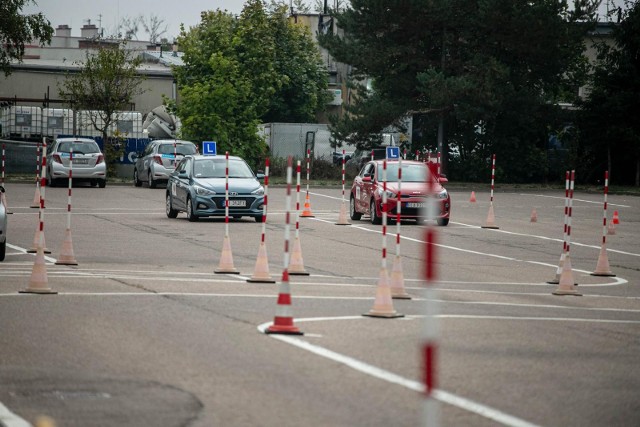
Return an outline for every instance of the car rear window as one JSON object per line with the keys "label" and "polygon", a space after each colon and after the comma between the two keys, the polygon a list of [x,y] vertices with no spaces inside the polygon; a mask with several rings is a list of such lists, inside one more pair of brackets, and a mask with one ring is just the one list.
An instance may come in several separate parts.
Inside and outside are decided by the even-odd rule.
{"label": "car rear window", "polygon": [[78,153],[91,154],[101,152],[98,146],[95,142],[81,141],[70,141],[68,142],[61,142],[57,148],[57,152],[70,153],[72,146],[74,153]]}
{"label": "car rear window", "polygon": [[[177,143],[175,148],[175,152],[180,155],[188,155],[195,154],[196,150],[195,145],[189,144]],[[174,154],[174,147],[173,142],[169,144],[161,144],[158,148],[158,154]]]}

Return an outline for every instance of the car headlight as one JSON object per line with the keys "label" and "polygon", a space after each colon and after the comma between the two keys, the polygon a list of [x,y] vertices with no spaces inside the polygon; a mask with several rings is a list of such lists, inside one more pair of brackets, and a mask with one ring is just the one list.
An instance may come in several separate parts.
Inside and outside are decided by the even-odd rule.
{"label": "car headlight", "polygon": [[448,195],[447,190],[441,190],[443,191],[439,192],[438,197],[440,199],[447,199],[448,197]]}
{"label": "car headlight", "polygon": [[[387,190],[386,193],[386,195],[387,199],[396,198],[396,193],[392,192],[394,191]],[[381,197],[383,196],[384,192],[382,188],[378,188],[378,193],[380,196]]]}
{"label": "car headlight", "polygon": [[209,196],[216,195],[216,192],[212,190],[196,185],[195,184],[194,188],[197,195],[202,196]]}
{"label": "car headlight", "polygon": [[263,195],[264,193],[264,188],[261,186],[255,190],[250,193],[253,195]]}

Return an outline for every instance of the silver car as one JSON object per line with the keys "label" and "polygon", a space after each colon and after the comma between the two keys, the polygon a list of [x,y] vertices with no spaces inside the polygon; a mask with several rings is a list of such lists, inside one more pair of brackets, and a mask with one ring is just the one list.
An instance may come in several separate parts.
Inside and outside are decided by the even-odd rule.
{"label": "silver car", "polygon": [[166,140],[155,140],[149,143],[145,148],[143,152],[137,153],[135,163],[133,175],[133,179],[135,187],[140,187],[143,182],[147,182],[150,188],[155,188],[159,182],[167,182],[170,175],[174,170],[176,162],[178,162],[186,155],[192,155],[196,153],[197,149],[195,144],[189,141],[177,140]]}
{"label": "silver car", "polygon": [[71,150],[73,149],[73,167],[72,180],[87,181],[93,186],[97,185],[101,188],[105,188],[107,178],[106,165],[104,156],[98,145],[93,139],[87,138],[58,138],[54,143],[51,150],[47,152],[47,165],[46,174],[49,186],[56,187],[61,180],[68,180],[69,174],[69,163]]}
{"label": "silver car", "polygon": [[7,213],[3,202],[2,201],[2,195],[5,191],[4,187],[0,185],[0,261],[3,261],[5,259],[6,249],[6,242],[7,220]]}

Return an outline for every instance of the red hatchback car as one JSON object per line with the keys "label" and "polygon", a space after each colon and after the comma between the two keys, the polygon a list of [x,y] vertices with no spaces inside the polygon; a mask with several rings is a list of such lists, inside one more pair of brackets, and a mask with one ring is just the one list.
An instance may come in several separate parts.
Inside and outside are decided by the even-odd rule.
{"label": "red hatchback car", "polygon": [[[448,182],[445,177],[436,175],[435,168],[418,161],[403,161],[401,176],[401,219],[414,219],[418,222],[424,221],[424,210],[427,200],[427,187],[425,183],[427,178],[434,180],[435,189],[439,202],[439,211],[437,215],[437,224],[445,227],[449,222],[451,203],[450,196],[442,184]],[[382,220],[383,178],[383,160],[374,160],[365,164],[353,182],[350,197],[350,216],[352,220],[358,220],[364,215],[369,215],[373,224],[380,224]],[[399,162],[395,160],[387,160],[386,182],[387,198],[386,211],[389,219],[396,219],[398,185],[398,168]]]}

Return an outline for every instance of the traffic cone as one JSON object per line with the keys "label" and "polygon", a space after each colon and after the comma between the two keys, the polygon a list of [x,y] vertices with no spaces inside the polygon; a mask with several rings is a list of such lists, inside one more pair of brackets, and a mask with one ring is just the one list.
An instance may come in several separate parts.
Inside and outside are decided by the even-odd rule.
{"label": "traffic cone", "polygon": [[618,225],[620,223],[619,219],[618,210],[614,211],[612,222],[614,225]]}
{"label": "traffic cone", "polygon": [[547,282],[547,283],[552,284],[559,284],[561,274],[563,270],[564,261],[565,257],[565,251],[563,248],[563,251],[560,257],[559,263],[557,268],[556,273],[555,279],[548,281]]}
{"label": "traffic cone", "polygon": [[335,225],[351,225],[347,218],[347,212],[346,203],[343,199],[341,206],[338,221]]}
{"label": "traffic cone", "polygon": [[484,224],[481,228],[496,229],[500,228],[499,227],[495,225],[495,219],[494,215],[493,204],[490,204],[488,214],[485,225]]}
{"label": "traffic cone", "polygon": [[615,235],[616,233],[616,228],[612,221],[610,221],[608,225],[607,232],[608,235]]}
{"label": "traffic cone", "polygon": [[270,275],[267,255],[266,246],[265,242],[261,242],[259,248],[258,254],[254,270],[253,276],[247,280],[247,282],[260,283],[277,283]]}
{"label": "traffic cone", "polygon": [[48,278],[44,256],[44,252],[41,246],[39,246],[37,251],[35,260],[27,290],[18,291],[21,293],[56,294],[58,294],[50,288],[48,284]]}
{"label": "traffic cone", "polygon": [[[27,253],[37,253],[37,250],[40,245],[40,225],[38,222],[34,236],[33,245],[31,249],[27,250]],[[45,254],[51,254],[51,252],[46,246],[45,236],[43,234],[42,239],[43,249]]]}
{"label": "traffic cone", "polygon": [[386,268],[381,268],[374,304],[371,310],[362,316],[386,318],[391,318],[404,317],[404,315],[399,313],[394,309],[390,290],[388,273]]}
{"label": "traffic cone", "polygon": [[264,333],[271,334],[303,335],[303,333],[295,326],[292,314],[291,305],[291,300],[289,280],[289,272],[285,269],[283,273],[282,280],[280,284],[276,313],[273,324],[266,329]]}
{"label": "traffic cone", "polygon": [[594,276],[599,276],[612,277],[616,275],[611,272],[606,249],[606,245],[603,241],[597,262],[596,270],[590,274]]}
{"label": "traffic cone", "polygon": [[73,248],[71,232],[70,228],[66,228],[63,242],[59,254],[60,254],[55,263],[57,265],[79,265],[75,258]]}
{"label": "traffic cone", "polygon": [[294,239],[292,249],[291,258],[289,263],[288,272],[289,275],[310,275],[305,269],[302,255],[300,239],[298,235]]}
{"label": "traffic cone", "polygon": [[571,263],[570,259],[570,255],[567,253],[564,260],[562,272],[560,276],[558,287],[552,294],[562,296],[567,295],[580,296],[582,295],[576,289],[573,276]]}
{"label": "traffic cone", "polygon": [[469,202],[474,203],[476,203],[476,196],[474,191],[472,191],[471,194],[469,201]]}
{"label": "traffic cone", "polygon": [[228,235],[225,235],[223,242],[223,247],[221,257],[219,263],[218,268],[214,270],[214,273],[239,274],[238,270],[234,268],[233,259],[231,248],[230,239]]}
{"label": "traffic cone", "polygon": [[400,256],[396,255],[393,262],[390,278],[390,284],[391,294],[393,299],[411,299],[411,296],[406,292],[405,288],[403,271],[402,266],[402,261]]}
{"label": "traffic cone", "polygon": [[530,222],[537,222],[537,212],[535,208],[533,208],[531,213]]}
{"label": "traffic cone", "polygon": [[30,208],[39,208],[40,206],[40,196],[41,198],[40,190],[40,186],[38,185],[36,185],[36,189],[35,191],[34,198],[31,205],[30,204]]}
{"label": "traffic cone", "polygon": [[314,216],[311,211],[310,204],[310,197],[308,192],[307,192],[305,197],[305,201],[303,211],[300,217],[305,217],[309,218]]}

